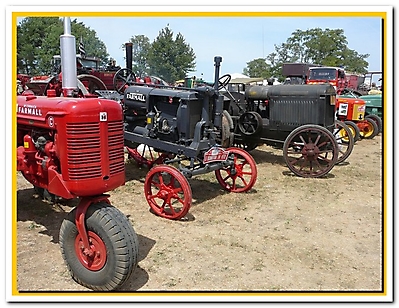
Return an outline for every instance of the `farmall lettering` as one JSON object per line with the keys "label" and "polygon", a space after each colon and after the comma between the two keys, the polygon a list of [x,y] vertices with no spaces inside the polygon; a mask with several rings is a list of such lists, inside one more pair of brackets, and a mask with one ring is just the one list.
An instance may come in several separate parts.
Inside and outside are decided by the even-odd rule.
{"label": "farmall lettering", "polygon": [[126,95],[127,99],[129,99],[137,101],[145,102],[146,100],[146,98],[144,94],[138,93],[127,93]]}
{"label": "farmall lettering", "polygon": [[21,114],[24,114],[38,116],[42,116],[42,111],[34,105],[26,105],[28,104],[21,106],[18,105],[18,110],[17,112]]}

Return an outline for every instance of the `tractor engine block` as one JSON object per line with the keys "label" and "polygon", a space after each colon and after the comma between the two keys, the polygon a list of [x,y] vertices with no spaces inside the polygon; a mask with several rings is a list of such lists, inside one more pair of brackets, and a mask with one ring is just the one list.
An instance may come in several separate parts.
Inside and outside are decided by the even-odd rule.
{"label": "tractor engine block", "polygon": [[17,170],[22,172],[25,178],[36,187],[46,189],[50,193],[65,199],[69,199],[102,194],[124,184],[124,161],[123,118],[121,105],[116,101],[97,98],[48,97],[32,95],[28,96],[17,96]]}

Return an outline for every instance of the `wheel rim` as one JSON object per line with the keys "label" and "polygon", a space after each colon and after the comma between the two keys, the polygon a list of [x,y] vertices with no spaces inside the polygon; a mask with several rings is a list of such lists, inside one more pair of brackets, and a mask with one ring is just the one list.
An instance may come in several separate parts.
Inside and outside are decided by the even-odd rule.
{"label": "wheel rim", "polygon": [[376,135],[376,131],[375,127],[371,121],[374,121],[367,118],[362,129],[360,133],[362,138],[369,139],[375,136]]}
{"label": "wheel rim", "polygon": [[185,216],[188,212],[191,205],[192,197],[191,189],[185,177],[176,169],[172,167],[163,165],[159,165],[150,170],[145,179],[145,196],[149,205],[156,215],[170,219],[179,219]]}
{"label": "wheel rim", "polygon": [[91,231],[88,231],[88,238],[90,246],[90,249],[85,249],[83,243],[82,238],[78,235],[75,240],[75,249],[77,257],[81,264],[86,268],[91,271],[97,271],[101,269],[105,265],[107,258],[106,247],[104,243],[100,237],[95,233]]}
{"label": "wheel rim", "polygon": [[318,177],[323,176],[329,172],[333,168],[337,161],[338,157],[338,145],[333,134],[323,127],[305,125],[305,127],[300,127],[290,133],[284,144],[283,152],[286,163],[291,171],[295,174],[302,177]]}
{"label": "wheel rim", "polygon": [[238,193],[241,192],[245,192],[251,189],[254,185],[256,181],[257,177],[257,169],[256,164],[253,158],[245,151],[241,149],[237,148],[229,148],[230,154],[233,158],[233,165],[228,167],[223,168],[215,171],[216,177],[219,183],[225,190]]}

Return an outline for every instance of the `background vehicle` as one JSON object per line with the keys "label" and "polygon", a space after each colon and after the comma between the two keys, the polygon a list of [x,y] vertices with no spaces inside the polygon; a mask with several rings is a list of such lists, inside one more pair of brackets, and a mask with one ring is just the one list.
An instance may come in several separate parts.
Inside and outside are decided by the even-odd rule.
{"label": "background vehicle", "polygon": [[283,149],[283,155],[287,165],[294,174],[303,177],[320,177],[326,175],[338,162],[341,155],[343,157],[342,161],[348,157],[353,148],[353,139],[349,137],[344,141],[352,143],[344,149],[339,147],[338,142],[341,138],[333,134],[342,129],[348,129],[343,125],[338,129],[335,120],[335,106],[336,94],[334,88],[328,84],[318,84],[316,85],[303,85],[245,86],[245,92],[244,97],[226,90],[224,94],[230,101],[229,111],[234,123],[234,142],[248,150],[255,149],[260,143]]}
{"label": "background vehicle", "polygon": [[375,121],[369,117],[365,118],[366,102],[359,98],[352,98],[351,95],[360,96],[361,94],[358,90],[360,85],[364,83],[364,75],[363,77],[353,74],[346,74],[343,69],[334,67],[310,67],[307,84],[315,84],[330,83],[335,89],[338,95],[336,100],[337,114],[338,119],[345,122],[352,130],[355,141],[359,140],[361,138],[371,139],[377,135],[380,129]]}
{"label": "background vehicle", "polygon": [[123,116],[120,104],[112,100],[100,99],[89,94],[85,88],[78,88],[75,63],[75,39],[70,33],[70,18],[64,18],[65,33],[61,37],[62,65],[63,63],[62,98],[56,97],[56,89],[47,89],[47,96],[37,96],[32,93],[17,96],[17,168],[44,198],[70,199],[79,198],[79,203],[67,216],[63,221],[60,230],[59,239],[62,255],[73,279],[80,284],[93,290],[104,291],[117,289],[132,275],[138,263],[138,239],[129,219],[110,203],[108,192],[124,184],[125,180],[123,132]]}

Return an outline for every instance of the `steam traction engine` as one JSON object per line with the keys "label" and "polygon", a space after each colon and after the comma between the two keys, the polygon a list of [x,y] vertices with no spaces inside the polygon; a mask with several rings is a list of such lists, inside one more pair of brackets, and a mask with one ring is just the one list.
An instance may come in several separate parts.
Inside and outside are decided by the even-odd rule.
{"label": "steam traction engine", "polygon": [[[188,213],[192,200],[192,192],[187,179],[193,176],[210,172],[215,172],[218,183],[226,190],[232,192],[244,192],[250,190],[256,182],[257,170],[254,159],[243,149],[228,146],[232,143],[233,132],[232,125],[225,116],[223,96],[219,94],[219,74],[221,57],[215,57],[215,81],[214,86],[203,86],[195,88],[174,87],[158,85],[146,85],[134,83],[135,76],[128,68],[116,73],[114,81],[116,89],[123,94],[123,99],[125,123],[125,131],[124,136],[129,156],[141,164],[145,164],[151,168],[145,178],[144,191],[147,201],[153,212],[159,216],[170,219],[180,219]],[[143,151],[139,145],[144,145]]]}
{"label": "steam traction engine", "polygon": [[[118,288],[130,277],[138,262],[138,239],[130,222],[121,212],[111,205],[106,193],[125,183],[124,158],[123,118],[121,105],[113,100],[94,98],[77,98],[76,67],[73,68],[75,49],[74,37],[70,35],[70,25],[65,21],[65,33],[61,38],[61,48],[63,59],[63,97],[58,97],[50,89],[47,96],[17,96],[17,168],[30,183],[40,192],[66,199],[79,198],[80,202],[74,210],[69,213],[62,223],[60,230],[59,240],[63,257],[74,280],[86,287],[95,290],[112,290]],[[72,59],[68,59],[68,54],[73,55]]]}

